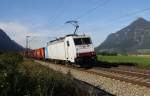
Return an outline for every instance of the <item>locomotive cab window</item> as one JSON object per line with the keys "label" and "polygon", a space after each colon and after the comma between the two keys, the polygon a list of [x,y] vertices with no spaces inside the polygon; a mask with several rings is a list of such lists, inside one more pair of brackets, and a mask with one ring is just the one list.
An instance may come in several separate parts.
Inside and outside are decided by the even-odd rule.
{"label": "locomotive cab window", "polygon": [[68,48],[70,45],[68,40],[67,43]]}
{"label": "locomotive cab window", "polygon": [[74,41],[75,45],[80,45],[87,44],[91,44],[92,43],[90,38],[74,38]]}
{"label": "locomotive cab window", "polygon": [[82,38],[83,45],[84,44],[91,44],[91,42],[90,38]]}
{"label": "locomotive cab window", "polygon": [[81,38],[74,38],[74,41],[75,45],[82,45],[82,41]]}

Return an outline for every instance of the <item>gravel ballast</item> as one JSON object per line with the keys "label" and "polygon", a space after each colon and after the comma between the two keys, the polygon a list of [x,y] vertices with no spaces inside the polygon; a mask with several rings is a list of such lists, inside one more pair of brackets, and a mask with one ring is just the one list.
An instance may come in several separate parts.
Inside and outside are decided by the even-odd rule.
{"label": "gravel ballast", "polygon": [[56,71],[58,71],[62,73],[67,74],[69,72],[71,73],[73,77],[79,80],[83,81],[99,88],[117,96],[150,96],[150,88],[142,86],[137,85],[133,85],[133,84],[117,80],[109,78],[104,77],[99,75],[89,73],[84,71],[73,69],[68,67],[62,66],[55,64],[53,64],[41,61],[35,60],[35,62],[39,63],[52,69]]}

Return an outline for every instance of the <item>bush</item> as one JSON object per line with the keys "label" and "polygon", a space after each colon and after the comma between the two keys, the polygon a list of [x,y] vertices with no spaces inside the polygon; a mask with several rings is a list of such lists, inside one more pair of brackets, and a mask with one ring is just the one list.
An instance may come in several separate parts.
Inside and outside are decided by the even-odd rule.
{"label": "bush", "polygon": [[4,54],[0,55],[0,96],[24,96],[22,95],[31,96],[79,96],[78,91],[79,91],[76,87],[76,85],[73,79],[72,77],[71,79],[71,75],[67,75],[67,76],[49,69],[49,68],[43,66],[39,64],[37,64],[30,60],[23,61],[23,57],[18,54],[14,54]]}
{"label": "bush", "polygon": [[53,94],[53,96],[65,96],[69,94],[71,96],[77,96],[78,94],[77,95],[77,90],[75,86],[76,86],[72,79],[71,79],[69,75],[65,76],[64,75],[49,69],[49,68],[43,66],[39,64],[37,64],[32,61],[27,61],[22,64],[19,64],[20,73],[25,74],[23,75],[28,76],[28,79],[29,77],[31,81],[33,81],[35,82],[29,85],[34,88],[30,88],[35,91],[32,91],[32,94],[37,95],[43,94],[43,96],[47,96],[48,95]]}
{"label": "bush", "polygon": [[11,54],[4,54],[0,55],[0,95],[5,96],[11,96],[11,94],[17,95],[14,93],[14,92],[16,88],[14,88],[18,85],[17,83],[17,79],[21,78],[19,77],[20,75],[17,71],[17,64],[22,61],[23,61],[23,57],[18,54],[14,53],[9,53]]}

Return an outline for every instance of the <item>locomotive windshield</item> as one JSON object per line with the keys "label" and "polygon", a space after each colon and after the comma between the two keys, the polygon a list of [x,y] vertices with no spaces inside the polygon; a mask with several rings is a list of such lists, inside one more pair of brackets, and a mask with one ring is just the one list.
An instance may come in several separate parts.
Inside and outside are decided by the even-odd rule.
{"label": "locomotive windshield", "polygon": [[80,45],[87,44],[91,44],[92,43],[90,38],[74,38],[74,41],[75,45]]}

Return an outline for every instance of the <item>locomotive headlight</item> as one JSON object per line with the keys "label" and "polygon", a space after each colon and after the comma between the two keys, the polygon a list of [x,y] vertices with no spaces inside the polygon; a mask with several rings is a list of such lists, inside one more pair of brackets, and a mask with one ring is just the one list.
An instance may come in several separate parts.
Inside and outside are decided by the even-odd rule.
{"label": "locomotive headlight", "polygon": [[92,52],[92,55],[96,55],[96,53],[94,52]]}

